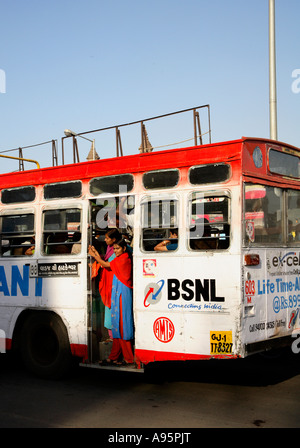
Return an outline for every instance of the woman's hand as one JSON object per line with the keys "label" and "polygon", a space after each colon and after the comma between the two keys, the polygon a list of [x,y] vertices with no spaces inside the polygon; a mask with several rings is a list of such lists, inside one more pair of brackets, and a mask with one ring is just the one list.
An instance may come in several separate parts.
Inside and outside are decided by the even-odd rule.
{"label": "woman's hand", "polygon": [[98,252],[95,248],[95,247],[90,245],[88,248],[88,252],[90,256],[91,256],[97,260],[101,257],[100,256]]}
{"label": "woman's hand", "polygon": [[110,267],[110,263],[103,260],[96,249],[95,248],[95,247],[90,245],[88,248],[88,254],[94,258],[102,267]]}

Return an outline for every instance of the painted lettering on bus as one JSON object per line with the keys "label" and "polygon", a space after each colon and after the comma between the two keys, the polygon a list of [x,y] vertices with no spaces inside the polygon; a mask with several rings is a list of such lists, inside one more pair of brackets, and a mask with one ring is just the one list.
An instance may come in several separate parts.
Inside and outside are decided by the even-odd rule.
{"label": "painted lettering on bus", "polygon": [[186,279],[181,282],[177,279],[168,279],[168,300],[177,300],[181,298],[187,301],[193,300],[197,301],[212,302],[224,302],[226,298],[216,295],[216,279],[205,279],[202,281],[199,279],[192,280],[190,279]]}
{"label": "painted lettering on bus", "polygon": [[[0,295],[1,293],[5,296],[18,296],[18,289],[22,296],[29,296],[30,291],[29,284],[29,265],[23,265],[23,272],[21,273],[19,268],[16,264],[11,266],[11,272],[10,291],[4,266],[0,264]],[[42,278],[35,278],[34,289],[34,294],[36,298],[42,296]]]}
{"label": "painted lettering on bus", "polygon": [[285,265],[290,266],[288,267],[295,266],[299,266],[300,264],[300,253],[296,254],[296,252],[288,252],[288,253],[281,257],[282,256],[274,256],[272,260],[272,263],[274,267],[282,267]]}
{"label": "painted lettering on bus", "polygon": [[300,290],[300,277],[296,277],[292,279],[287,281],[285,279],[279,278],[275,279],[275,281],[268,280],[257,280],[257,291],[258,295],[277,293],[286,293]]}

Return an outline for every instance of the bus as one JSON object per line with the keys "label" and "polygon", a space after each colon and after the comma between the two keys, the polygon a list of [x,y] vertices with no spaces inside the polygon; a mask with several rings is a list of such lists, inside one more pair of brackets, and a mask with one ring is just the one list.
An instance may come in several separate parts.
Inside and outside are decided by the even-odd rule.
{"label": "bus", "polygon": [[[300,285],[300,150],[285,143],[268,139],[243,137],[237,140],[142,153],[3,174],[0,178],[1,199],[0,204],[0,327],[8,351],[17,353],[32,372],[43,377],[59,377],[67,372],[75,360],[82,366],[105,369],[98,363],[109,355],[111,344],[103,323],[103,307],[91,271],[92,261],[87,248],[97,240],[100,252],[105,250],[104,234],[109,227],[119,227],[132,248],[133,280],[134,352],[137,372],[143,372],[146,366],[156,362],[239,358],[291,345],[291,337],[299,331]],[[157,251],[156,246],[163,241],[170,242],[170,235],[175,232],[176,236],[174,250]]]}

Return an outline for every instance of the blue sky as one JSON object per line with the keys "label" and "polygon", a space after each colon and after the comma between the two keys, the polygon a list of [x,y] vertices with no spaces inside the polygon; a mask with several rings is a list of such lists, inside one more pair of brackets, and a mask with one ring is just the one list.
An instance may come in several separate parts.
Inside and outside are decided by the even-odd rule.
{"label": "blue sky", "polygon": [[[268,0],[113,0],[48,0],[0,0],[0,69],[5,75],[5,92],[0,93],[0,151],[32,145],[54,139],[58,140],[59,161],[61,162],[61,139],[66,128],[82,132],[134,121],[206,104],[210,105],[212,136],[212,142],[236,139],[242,136],[269,137]],[[276,18],[277,106],[278,116],[278,139],[300,147],[300,101],[299,84],[292,74],[300,65],[299,26],[300,0],[275,0]],[[156,147],[193,137],[192,120],[188,113],[181,120],[174,118],[174,122],[160,120],[160,124],[147,126],[150,142]],[[95,138],[97,151],[102,159],[115,155],[115,138],[113,133],[100,137],[99,133],[90,137]],[[33,149],[23,150],[24,157],[37,159],[43,167],[51,164],[51,145],[44,145]],[[122,139],[124,155],[136,153],[140,142],[140,130],[135,128],[135,138],[124,128]],[[89,143],[79,138],[80,159],[85,161],[89,148]],[[2,161],[0,172],[14,169],[17,163],[13,162]],[[206,116],[200,116],[203,133],[207,131]],[[66,143],[66,161],[71,162],[71,151]],[[2,75],[0,90],[4,91]]]}

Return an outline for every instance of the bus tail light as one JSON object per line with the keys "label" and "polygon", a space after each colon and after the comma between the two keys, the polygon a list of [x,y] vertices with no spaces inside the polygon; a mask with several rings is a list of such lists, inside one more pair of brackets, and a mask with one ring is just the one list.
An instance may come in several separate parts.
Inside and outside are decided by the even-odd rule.
{"label": "bus tail light", "polygon": [[246,254],[244,258],[244,265],[248,266],[252,266],[259,265],[260,261],[260,258],[258,254]]}

